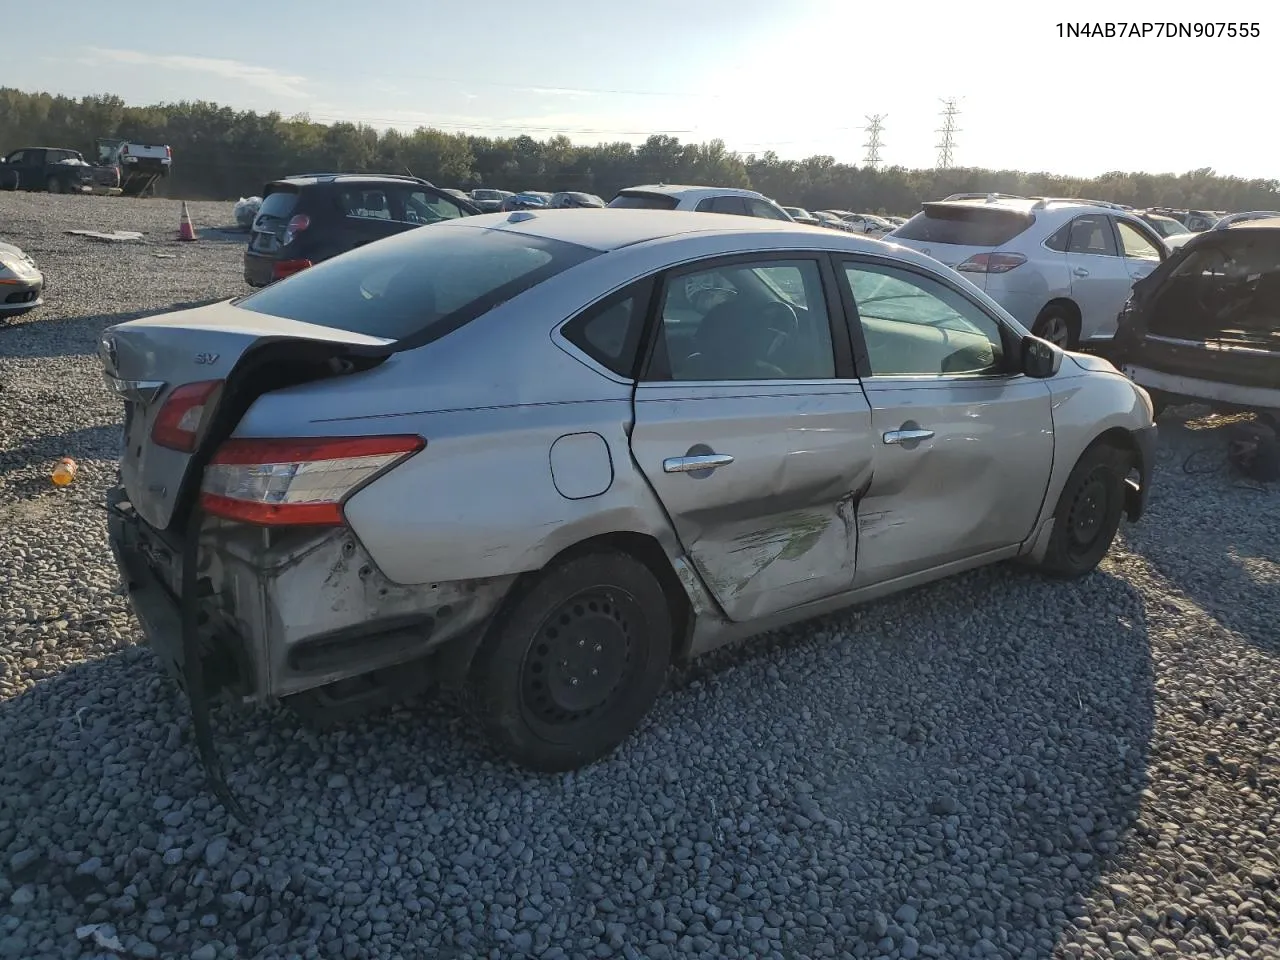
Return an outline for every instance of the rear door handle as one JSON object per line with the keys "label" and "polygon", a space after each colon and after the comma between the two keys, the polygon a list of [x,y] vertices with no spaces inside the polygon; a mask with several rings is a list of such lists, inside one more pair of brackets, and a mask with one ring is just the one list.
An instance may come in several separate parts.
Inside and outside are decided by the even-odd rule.
{"label": "rear door handle", "polygon": [[722,454],[709,454],[668,458],[663,461],[663,470],[667,473],[683,473],[714,469],[731,464],[734,460],[733,456]]}
{"label": "rear door handle", "polygon": [[1081,267],[1077,267],[1072,271],[1075,277],[1084,278],[1089,276],[1089,271],[1085,268]]}
{"label": "rear door handle", "polygon": [[904,444],[934,438],[934,431],[925,429],[899,429],[883,433],[883,442],[887,444]]}

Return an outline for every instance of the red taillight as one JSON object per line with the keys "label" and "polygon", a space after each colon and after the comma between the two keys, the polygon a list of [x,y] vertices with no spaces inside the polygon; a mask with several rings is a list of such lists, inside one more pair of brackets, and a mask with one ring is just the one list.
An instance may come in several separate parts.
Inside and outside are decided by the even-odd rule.
{"label": "red taillight", "polygon": [[1027,258],[1021,254],[1009,253],[984,253],[974,255],[963,262],[956,267],[957,271],[994,274],[999,274],[1008,272],[1027,262]]}
{"label": "red taillight", "polygon": [[309,216],[305,214],[300,214],[292,217],[289,221],[281,238],[281,245],[286,246],[294,240],[297,234],[309,228],[311,222]]}
{"label": "red taillight", "polygon": [[221,380],[188,383],[174,389],[166,399],[158,413],[151,432],[151,440],[160,446],[186,453],[193,452],[197,444],[199,428],[204,417],[209,400],[222,384]]}
{"label": "red taillight", "polygon": [[166,158],[171,160],[171,148],[168,144],[165,147]]}
{"label": "red taillight", "polygon": [[272,276],[273,280],[279,280],[308,268],[313,265],[311,261],[307,259],[294,259],[274,262],[272,268]]}
{"label": "red taillight", "polygon": [[388,436],[302,439],[232,439],[223,444],[205,470],[201,493],[201,505],[207,514],[225,519],[266,526],[343,525],[342,503],[360,486],[384,470],[422,449],[427,442],[420,436],[406,435]]}

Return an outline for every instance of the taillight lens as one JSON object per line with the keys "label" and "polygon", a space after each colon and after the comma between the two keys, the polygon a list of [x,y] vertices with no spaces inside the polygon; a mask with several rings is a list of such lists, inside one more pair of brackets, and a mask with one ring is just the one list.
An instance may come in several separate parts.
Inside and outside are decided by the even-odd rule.
{"label": "taillight lens", "polygon": [[273,280],[279,280],[313,266],[311,259],[292,259],[290,260],[275,261],[272,266],[272,276]]}
{"label": "taillight lens", "polygon": [[281,238],[281,245],[286,246],[294,240],[297,234],[309,228],[311,222],[309,216],[304,214],[300,214],[292,217],[286,226],[285,230]]}
{"label": "taillight lens", "polygon": [[994,274],[1006,273],[1027,262],[1027,258],[1021,254],[996,252],[990,253],[977,254],[967,259],[955,268],[960,272],[968,272]]}
{"label": "taillight lens", "polygon": [[197,445],[200,426],[212,398],[224,381],[218,380],[189,383],[176,388],[168,396],[158,413],[152,429],[151,438],[158,445],[185,453],[192,453]]}
{"label": "taillight lens", "polygon": [[171,147],[166,144],[165,149],[166,158],[170,160],[172,155],[171,151]]}
{"label": "taillight lens", "polygon": [[208,515],[262,526],[343,525],[342,503],[358,488],[379,473],[417,452],[427,444],[422,437],[410,435],[301,439],[231,439],[221,446],[204,472],[200,504]]}

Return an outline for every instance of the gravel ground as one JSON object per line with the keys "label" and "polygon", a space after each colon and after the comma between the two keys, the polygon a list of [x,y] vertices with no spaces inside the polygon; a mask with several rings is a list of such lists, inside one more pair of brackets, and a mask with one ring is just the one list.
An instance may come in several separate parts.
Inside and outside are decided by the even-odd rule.
{"label": "gravel ground", "polygon": [[[254,811],[254,827],[237,826],[206,793],[179,691],[158,672],[118,591],[99,502],[112,474],[119,409],[101,387],[93,354],[98,331],[124,316],[241,292],[237,238],[174,244],[175,202],[0,194],[0,231],[35,256],[50,280],[47,305],[0,332],[0,958],[89,957],[675,957],[915,957],[1280,956],[1280,706],[1280,561],[1277,495],[1182,469],[1189,452],[1222,445],[1220,422],[1175,409],[1162,422],[1162,461],[1149,514],[1086,582],[1062,586],[1009,567],[981,571],[718,653],[675,678],[647,724],[614,758],[571,776],[542,778],[509,769],[445,705],[423,702],[320,734],[287,713],[214,712],[233,787]],[[144,230],[143,245],[105,245],[63,235],[76,226]],[[46,478],[57,457],[70,454],[81,464],[75,484],[59,491]],[[231,223],[231,204],[191,204],[197,228]]]}

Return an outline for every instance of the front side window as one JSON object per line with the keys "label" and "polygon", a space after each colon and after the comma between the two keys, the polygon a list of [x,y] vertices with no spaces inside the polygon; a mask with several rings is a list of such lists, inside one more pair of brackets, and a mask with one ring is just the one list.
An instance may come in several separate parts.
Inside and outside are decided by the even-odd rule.
{"label": "front side window", "polygon": [[1123,220],[1117,220],[1116,224],[1125,257],[1146,260],[1161,261],[1160,252],[1156,245],[1141,232],[1131,224]]}
{"label": "front side window", "polygon": [[786,218],[781,211],[776,208],[771,204],[752,198],[747,198],[747,205],[751,215],[761,218],[780,220],[785,220]]}
{"label": "front side window", "polygon": [[429,224],[448,219],[455,219],[466,215],[461,207],[447,196],[439,195],[423,190],[405,192],[404,199],[402,221],[417,224]]}
{"label": "front side window", "polygon": [[1114,235],[1107,217],[1099,215],[1088,215],[1075,218],[1070,225],[1067,253],[1106,256],[1118,256]]}
{"label": "front side window", "polygon": [[815,260],[766,260],[677,275],[666,281],[662,302],[653,378],[680,381],[779,380],[827,379],[835,376],[835,360],[819,265]]}
{"label": "front side window", "polygon": [[962,295],[939,282],[919,274],[877,264],[848,262],[843,268],[858,314],[873,376],[950,376],[1000,373],[1004,364],[1003,340],[999,323]]}

